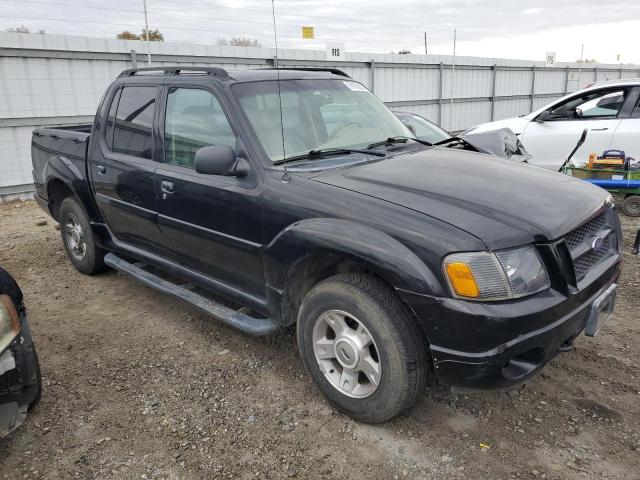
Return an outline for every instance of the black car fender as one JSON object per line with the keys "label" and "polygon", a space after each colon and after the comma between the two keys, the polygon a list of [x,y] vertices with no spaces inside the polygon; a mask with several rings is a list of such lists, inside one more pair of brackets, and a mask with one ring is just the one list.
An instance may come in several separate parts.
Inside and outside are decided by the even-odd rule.
{"label": "black car fender", "polygon": [[[288,289],[297,288],[306,282],[312,282],[316,275],[323,273],[318,270],[341,261],[351,262],[374,274],[396,289],[427,295],[431,295],[440,290],[437,278],[424,263],[410,250],[398,240],[383,232],[369,226],[346,220],[326,218],[314,218],[300,221],[286,228],[269,243],[265,249],[265,277],[271,294],[278,294],[282,298],[292,297]],[[287,312],[282,311],[283,321],[286,321]]]}
{"label": "black car fender", "polygon": [[51,156],[44,166],[43,173],[46,195],[46,199],[51,213],[54,219],[61,200],[59,197],[73,194],[78,200],[87,213],[90,219],[96,220],[100,218],[99,213],[95,207],[90,188],[83,171],[71,160],[63,156]]}

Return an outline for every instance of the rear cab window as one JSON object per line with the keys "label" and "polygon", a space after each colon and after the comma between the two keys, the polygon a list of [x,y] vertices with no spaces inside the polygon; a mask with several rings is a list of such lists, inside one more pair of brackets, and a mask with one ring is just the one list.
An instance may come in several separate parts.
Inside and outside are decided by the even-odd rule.
{"label": "rear cab window", "polygon": [[[113,121],[113,137],[110,148],[113,152],[146,159],[153,159],[153,139],[152,134],[156,103],[157,88],[153,86],[125,86],[118,92],[119,98],[115,115]],[[116,99],[115,96],[108,116],[111,118],[111,113]],[[108,146],[109,124],[108,119],[106,132]]]}

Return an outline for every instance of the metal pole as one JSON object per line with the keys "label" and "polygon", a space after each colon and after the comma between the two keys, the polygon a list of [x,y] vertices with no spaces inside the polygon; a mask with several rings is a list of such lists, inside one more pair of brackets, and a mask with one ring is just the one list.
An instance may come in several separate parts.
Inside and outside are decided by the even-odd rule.
{"label": "metal pole", "polygon": [[454,93],[454,82],[455,70],[456,48],[456,37],[457,33],[455,28],[454,30],[453,47],[452,67],[451,71],[450,88],[450,103],[449,122],[449,126],[448,130],[451,131],[453,126],[453,115]]}
{"label": "metal pole", "polygon": [[427,35],[425,31],[424,33],[424,42],[425,52],[425,56],[428,55],[427,42]]}
{"label": "metal pole", "polygon": [[440,62],[439,67],[439,80],[438,84],[439,88],[438,99],[438,125],[442,127],[443,117],[443,64],[444,63]]}
{"label": "metal pole", "polygon": [[143,4],[145,21],[145,34],[147,46],[147,57],[148,65],[151,65],[151,59],[150,46],[149,33],[148,20],[147,7],[146,0],[143,0]]}
{"label": "metal pole", "polygon": [[492,67],[492,76],[491,99],[490,121],[494,121],[495,111],[495,105],[496,83],[496,75],[497,77],[496,69],[496,65],[495,63]]}
{"label": "metal pole", "polygon": [[566,68],[565,79],[565,88],[564,92],[565,96],[567,94],[569,90],[568,86],[569,82],[569,74],[570,76],[569,69],[571,67],[567,66]]}
{"label": "metal pole", "polygon": [[372,58],[370,61],[370,90],[373,94],[375,90],[375,60]]}
{"label": "metal pole", "polygon": [[577,86],[576,90],[580,90],[581,78],[582,66],[583,60],[584,44],[581,44],[581,50],[579,66],[578,73]]}
{"label": "metal pole", "polygon": [[532,68],[531,88],[530,103],[530,111],[533,111],[534,103],[535,87],[536,73],[536,69],[535,64]]}

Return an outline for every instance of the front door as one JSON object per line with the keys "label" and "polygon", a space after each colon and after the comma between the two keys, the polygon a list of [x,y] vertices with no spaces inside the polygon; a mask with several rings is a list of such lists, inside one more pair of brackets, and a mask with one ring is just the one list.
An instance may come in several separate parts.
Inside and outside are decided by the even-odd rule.
{"label": "front door", "polygon": [[184,265],[244,292],[264,296],[263,268],[261,257],[261,213],[260,190],[256,182],[249,184],[232,176],[198,174],[194,169],[194,156],[199,148],[212,145],[229,145],[238,151],[238,141],[218,98],[212,91],[202,88],[174,86],[165,85],[164,98],[164,116],[161,122],[164,138],[164,162],[158,165],[156,172],[156,190],[159,197],[159,224],[167,256]]}
{"label": "front door", "polygon": [[521,141],[532,157],[529,163],[551,169],[556,170],[561,166],[577,143],[584,129],[588,130],[586,141],[575,154],[573,158],[576,162],[587,163],[590,153],[601,154],[610,147],[612,137],[620,122],[618,115],[625,101],[628,90],[620,87],[608,88],[579,94],[551,107],[549,111],[552,119],[541,122],[531,121],[526,127],[521,137]]}
{"label": "front door", "polygon": [[89,173],[91,177],[97,204],[110,230],[117,240],[130,245],[155,250],[159,236],[157,217],[154,175],[157,164],[154,160],[154,137],[152,133],[155,113],[157,86],[126,86],[118,89],[112,97],[107,120],[100,131],[93,133],[100,136],[90,154]]}

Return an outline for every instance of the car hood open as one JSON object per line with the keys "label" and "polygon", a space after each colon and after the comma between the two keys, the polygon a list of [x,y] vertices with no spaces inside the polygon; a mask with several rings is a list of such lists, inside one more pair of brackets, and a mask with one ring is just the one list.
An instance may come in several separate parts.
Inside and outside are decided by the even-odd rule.
{"label": "car hood open", "polygon": [[353,191],[409,208],[453,225],[479,238],[491,249],[505,248],[537,241],[548,241],[561,237],[585,221],[602,206],[608,195],[605,191],[580,180],[541,168],[475,153],[436,147],[338,170],[325,171],[314,176],[316,181]]}

